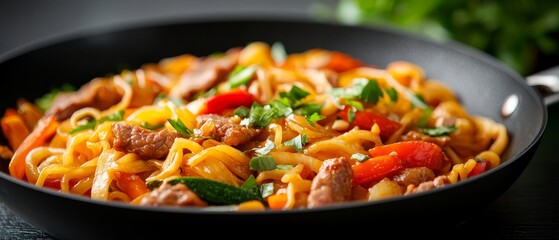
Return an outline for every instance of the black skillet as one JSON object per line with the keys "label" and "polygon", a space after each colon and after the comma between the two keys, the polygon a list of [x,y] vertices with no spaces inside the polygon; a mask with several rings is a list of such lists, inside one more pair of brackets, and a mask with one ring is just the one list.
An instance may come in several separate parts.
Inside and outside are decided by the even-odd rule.
{"label": "black skillet", "polygon": [[[132,206],[113,202],[102,202],[40,188],[10,177],[6,170],[7,162],[3,161],[0,176],[0,200],[13,212],[31,224],[57,237],[68,239],[97,239],[116,236],[137,237],[157,236],[162,231],[173,233],[193,231],[193,226],[216,226],[242,224],[249,230],[258,225],[293,224],[302,228],[311,224],[332,225],[347,223],[365,223],[370,226],[394,226],[405,229],[411,226],[454,226],[493,201],[508,189],[524,170],[536,151],[547,122],[547,108],[541,95],[528,85],[525,79],[492,57],[456,43],[438,43],[387,29],[355,27],[305,21],[265,20],[246,19],[242,20],[215,20],[147,26],[115,31],[97,32],[4,57],[0,65],[0,74],[4,88],[1,104],[1,111],[14,105],[18,97],[33,99],[64,83],[71,83],[78,86],[96,77],[118,72],[122,68],[137,69],[142,63],[156,62],[163,58],[186,53],[202,56],[234,47],[244,46],[251,41],[281,42],[289,53],[318,48],[342,51],[356,57],[369,64],[383,67],[392,61],[404,60],[416,63],[424,69],[428,77],[443,82],[455,91],[470,113],[487,116],[505,124],[510,134],[510,145],[505,152],[503,164],[478,177],[435,190],[399,198],[366,203],[362,202],[322,208],[271,212],[239,212],[207,211],[189,208],[174,209]],[[517,96],[518,104],[510,116],[505,117],[501,115],[503,103],[512,95]],[[216,234],[222,231],[216,228],[207,234]]]}

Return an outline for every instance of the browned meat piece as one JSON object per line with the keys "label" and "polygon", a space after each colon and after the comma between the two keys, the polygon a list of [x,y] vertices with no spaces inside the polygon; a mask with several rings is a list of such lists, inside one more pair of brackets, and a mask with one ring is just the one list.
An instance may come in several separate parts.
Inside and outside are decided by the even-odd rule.
{"label": "browned meat piece", "polygon": [[141,127],[134,125],[119,122],[115,122],[112,126],[114,137],[113,145],[116,150],[131,153],[136,153],[141,159],[160,159],[166,157],[175,139],[176,138],[181,136],[179,133],[165,129],[157,132],[145,129]]}
{"label": "browned meat piece", "polygon": [[218,57],[208,57],[201,60],[191,69],[185,72],[180,78],[177,84],[170,90],[170,96],[181,99],[189,99],[193,93],[199,92],[203,92],[225,79],[226,75],[233,70],[237,63],[240,51],[239,49],[233,49],[228,51],[225,55]]}
{"label": "browned meat piece", "polygon": [[252,138],[258,135],[261,131],[261,129],[251,128],[244,127],[239,124],[231,122],[229,118],[225,117],[215,114],[208,114],[206,115],[201,115],[196,118],[197,124],[197,128],[199,128],[208,121],[213,121],[215,127],[212,134],[217,141],[221,141],[228,145],[235,146],[245,143],[249,142]]}
{"label": "browned meat piece", "polygon": [[419,132],[414,130],[410,130],[406,135],[401,136],[401,140],[404,141],[409,141],[418,140],[433,143],[442,147],[446,145],[451,140],[449,136],[437,137],[432,137]]}
{"label": "browned meat piece", "polygon": [[309,208],[317,207],[335,203],[348,201],[351,199],[351,195],[353,175],[353,171],[348,160],[343,157],[330,159],[325,160],[316,176],[312,182],[310,193],[307,200]]}
{"label": "browned meat piece", "polygon": [[67,119],[76,111],[85,107],[93,107],[102,110],[107,109],[121,100],[122,94],[116,86],[109,81],[111,80],[98,78],[84,85],[76,92],[62,92],[57,95],[49,109],[47,110],[46,115],[54,115],[59,122]]}
{"label": "browned meat piece", "polygon": [[446,185],[450,184],[450,182],[447,176],[443,175],[444,176],[439,176],[434,179],[434,180],[421,183],[417,187],[413,185],[410,185],[407,190],[406,189],[405,195],[422,192],[430,190],[436,188],[442,187]]}
{"label": "browned meat piece", "polygon": [[429,181],[434,179],[435,178],[435,174],[434,173],[431,169],[424,167],[417,167],[413,168],[408,168],[404,169],[397,174],[392,178],[395,181],[399,184],[405,186],[412,184],[417,185],[423,182]]}
{"label": "browned meat piece", "polygon": [[146,196],[142,198],[139,204],[141,205],[158,206],[199,206],[201,207],[209,205],[204,201],[202,200],[184,184],[177,184],[173,185],[166,183],[154,190]]}

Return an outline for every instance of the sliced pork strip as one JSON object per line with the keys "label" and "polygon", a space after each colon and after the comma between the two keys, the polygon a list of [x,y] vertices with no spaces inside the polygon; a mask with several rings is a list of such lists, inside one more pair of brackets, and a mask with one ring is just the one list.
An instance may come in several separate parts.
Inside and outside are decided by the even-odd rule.
{"label": "sliced pork strip", "polygon": [[135,125],[117,122],[112,125],[114,137],[113,145],[116,150],[136,154],[143,159],[161,159],[166,157],[175,139],[181,136],[179,133],[165,129],[158,131],[151,131]]}
{"label": "sliced pork strip", "polygon": [[93,107],[102,110],[107,109],[120,101],[123,95],[115,85],[108,79],[97,78],[84,85],[76,92],[60,92],[55,98],[50,108],[47,110],[46,115],[54,115],[59,122],[70,118],[73,113],[78,110],[85,107]]}
{"label": "sliced pork strip", "polygon": [[230,49],[225,55],[217,57],[210,57],[199,59],[193,68],[185,72],[180,78],[174,87],[170,90],[170,96],[179,99],[189,99],[194,94],[198,92],[204,92],[208,90],[213,86],[225,79],[226,75],[233,70],[237,64],[240,51],[239,49]]}
{"label": "sliced pork strip", "polygon": [[229,118],[225,117],[215,114],[208,114],[206,115],[201,115],[196,118],[197,128],[199,128],[205,123],[209,121],[213,121],[214,127],[212,134],[215,139],[224,143],[228,145],[235,146],[249,142],[253,138],[258,135],[261,131],[261,129],[243,127],[240,124],[231,122]]}

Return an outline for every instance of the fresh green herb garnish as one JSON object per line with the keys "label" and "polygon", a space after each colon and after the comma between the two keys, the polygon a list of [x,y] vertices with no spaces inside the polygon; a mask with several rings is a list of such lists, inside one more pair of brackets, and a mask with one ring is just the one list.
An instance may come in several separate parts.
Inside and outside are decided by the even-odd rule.
{"label": "fresh green herb garnish", "polygon": [[244,106],[243,106],[236,108],[233,114],[233,115],[238,116],[244,118],[245,118],[249,117],[250,111],[250,109]]}
{"label": "fresh green herb garnish", "polygon": [[422,128],[426,126],[431,115],[433,110],[431,107],[426,107],[428,108],[425,108],[416,125],[418,127]]}
{"label": "fresh green herb garnish", "polygon": [[383,92],[379,85],[377,81],[373,79],[374,80],[369,80],[363,88],[359,96],[360,99],[364,101],[372,104],[376,104],[383,95]]}
{"label": "fresh green herb garnish", "polygon": [[204,98],[208,98],[213,96],[217,94],[217,92],[218,92],[216,87],[213,87],[211,88],[205,92],[197,94],[193,97],[193,99]]}
{"label": "fresh green herb garnish", "polygon": [[261,195],[259,187],[253,175],[250,175],[247,179],[241,186],[240,188],[247,191],[252,193],[256,195]]}
{"label": "fresh green herb garnish", "polygon": [[348,119],[349,123],[353,123],[353,122],[355,119],[356,114],[356,110],[355,107],[350,107],[348,110]]}
{"label": "fresh green herb garnish", "polygon": [[389,97],[392,102],[396,102],[398,99],[398,94],[395,88],[393,87],[385,89],[384,90],[385,92]]}
{"label": "fresh green herb garnish", "polygon": [[63,84],[60,88],[54,88],[48,93],[39,98],[38,98],[34,101],[35,103],[41,110],[46,111],[49,109],[53,102],[56,96],[61,92],[72,92],[76,90],[76,89],[73,85],[66,83],[67,84]]}
{"label": "fresh green herb garnish", "polygon": [[286,103],[283,102],[285,101],[277,100],[273,100],[270,104],[271,108],[273,108],[277,110],[277,113],[276,120],[282,117],[287,117],[291,114],[293,113],[293,109]]}
{"label": "fresh green herb garnish", "polygon": [[277,166],[276,164],[276,169],[283,170],[289,170],[294,168],[294,166],[292,165],[278,164]]}
{"label": "fresh green herb garnish", "polygon": [[356,153],[351,155],[351,159],[358,160],[356,161],[363,162],[369,159],[370,157],[367,155],[360,153]]}
{"label": "fresh green herb garnish", "polygon": [[275,148],[275,146],[274,142],[268,139],[267,141],[266,139],[265,145],[264,147],[258,148],[255,151],[256,154],[261,155],[265,155],[267,154]]}
{"label": "fresh green herb garnish", "polygon": [[250,160],[249,165],[251,170],[258,171],[264,171],[276,169],[276,164],[274,158],[271,156],[257,156],[259,157],[254,157]]}
{"label": "fresh green herb garnish", "polygon": [[147,186],[149,190],[153,190],[159,187],[162,183],[162,181],[160,180],[152,180],[154,181],[150,181],[146,183]]}
{"label": "fresh green herb garnish", "polygon": [[300,115],[309,116],[315,113],[320,113],[321,107],[322,109],[322,104],[312,103],[302,103],[304,104],[300,104],[297,109],[293,110],[295,111],[293,112]]}
{"label": "fresh green herb garnish", "polygon": [[262,106],[255,102],[251,107],[250,111],[247,113],[246,109],[241,108],[237,108],[234,114],[245,118],[239,123],[245,127],[265,128],[273,119],[277,120],[283,117],[287,117],[293,113],[299,114],[305,116],[307,119],[318,122],[320,115],[316,116],[315,113],[319,113],[323,105],[317,103],[301,102],[302,99],[310,94],[297,86],[293,86],[289,92],[280,92],[280,99],[273,100],[270,104]]}
{"label": "fresh green herb garnish", "polygon": [[70,131],[68,133],[73,134],[80,131],[88,129],[94,129],[97,124],[100,124],[107,121],[122,121],[124,116],[124,110],[119,110],[121,111],[116,112],[104,117],[100,118],[96,120],[91,120],[84,124],[78,126]]}
{"label": "fresh green herb garnish", "polygon": [[356,108],[354,109],[360,111],[364,110],[364,105],[359,101],[346,98],[344,99],[343,100],[343,105],[350,106]]}
{"label": "fresh green herb garnish", "polygon": [[262,198],[265,198],[273,194],[274,192],[274,184],[271,182],[267,183],[263,183],[260,187],[260,190]]}
{"label": "fresh green herb garnish", "polygon": [[188,128],[181,120],[177,118],[176,120],[171,119],[167,119],[168,121],[178,133],[182,134],[184,137],[189,138],[194,136],[194,134],[193,130]]}
{"label": "fresh green herb garnish", "polygon": [[241,125],[247,127],[251,126],[259,128],[263,128],[267,126],[275,117],[277,113],[277,109],[271,108],[268,104],[264,107],[260,105],[256,102],[255,101],[251,107],[249,117],[244,119],[241,121]]}
{"label": "fresh green herb garnish", "polygon": [[237,65],[237,66],[231,73],[228,77],[227,82],[231,88],[234,88],[242,85],[246,85],[250,80],[253,76],[256,70],[256,68],[252,66],[247,67],[239,65]]}
{"label": "fresh green herb garnish", "polygon": [[299,135],[290,140],[287,141],[282,144],[285,146],[291,146],[295,148],[297,150],[295,151],[301,152],[303,149],[303,145],[304,147],[307,143],[307,135],[305,134],[299,134]]}
{"label": "fresh green herb garnish", "polygon": [[415,106],[424,109],[429,108],[429,106],[421,95],[415,93],[408,89],[407,93],[411,103]]}
{"label": "fresh green herb garnish", "polygon": [[457,130],[457,127],[453,126],[448,127],[444,126],[440,126],[442,127],[430,128],[420,128],[419,130],[423,133],[429,136],[434,137],[446,136]]}
{"label": "fresh green herb garnish", "polygon": [[318,114],[320,113],[314,112],[313,114],[309,116],[305,116],[306,119],[309,124],[313,125],[318,121],[322,120],[322,119],[326,118],[325,116]]}

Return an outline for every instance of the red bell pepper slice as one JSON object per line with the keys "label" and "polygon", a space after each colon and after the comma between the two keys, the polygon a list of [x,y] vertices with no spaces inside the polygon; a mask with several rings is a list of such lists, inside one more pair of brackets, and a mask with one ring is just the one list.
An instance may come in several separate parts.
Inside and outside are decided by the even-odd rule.
{"label": "red bell pepper slice", "polygon": [[403,141],[381,146],[379,146],[369,149],[369,153],[374,157],[388,155],[392,153],[396,153],[395,157],[401,159],[405,167],[426,167],[435,170],[440,170],[443,166],[443,162],[444,156],[441,148],[437,145],[429,142],[421,141]]}
{"label": "red bell pepper slice", "polygon": [[469,174],[468,177],[472,177],[480,174],[486,171],[487,169],[487,161],[485,160],[481,160],[483,161],[477,161],[476,164],[472,170]]}
{"label": "red bell pepper slice", "polygon": [[379,181],[396,173],[404,168],[404,165],[401,159],[398,158],[391,155],[384,155],[371,158],[361,163],[356,164],[352,166],[354,174],[353,179],[353,185],[367,185],[376,181]]}
{"label": "red bell pepper slice", "polygon": [[[354,118],[353,123],[362,129],[370,130],[375,123],[379,125],[380,131],[380,135],[383,140],[387,139],[403,125],[398,122],[392,120],[380,114],[372,112],[357,111]],[[338,114],[341,118],[349,122],[348,116],[348,112],[351,108],[347,106]]]}
{"label": "red bell pepper slice", "polygon": [[244,90],[236,89],[231,91],[215,95],[211,97],[206,100],[205,105],[200,112],[200,114],[221,114],[225,111],[230,109],[234,109],[238,107],[243,106],[250,108],[253,103],[257,100],[253,95]]}

